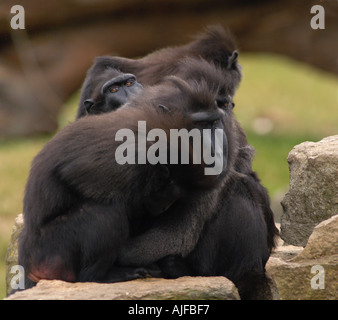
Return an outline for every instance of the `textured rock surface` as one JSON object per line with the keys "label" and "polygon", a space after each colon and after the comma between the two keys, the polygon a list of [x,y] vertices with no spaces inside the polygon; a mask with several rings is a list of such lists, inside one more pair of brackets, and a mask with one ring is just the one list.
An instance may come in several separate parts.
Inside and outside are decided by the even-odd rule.
{"label": "textured rock surface", "polygon": [[12,300],[146,300],[150,299],[159,300],[210,300],[239,300],[239,296],[235,285],[230,281],[223,277],[183,277],[175,280],[157,279],[152,278],[111,284],[87,283],[69,283],[55,280],[51,281],[47,280],[40,281],[37,286],[31,289],[13,294],[6,299]]}
{"label": "textured rock surface", "polygon": [[18,264],[18,237],[23,227],[24,222],[23,219],[23,214],[19,214],[15,220],[14,227],[13,225],[12,231],[10,243],[9,242],[6,258],[6,286],[7,296],[12,290],[10,283],[11,279],[14,274],[11,273],[11,269],[13,266]]}
{"label": "textured rock surface", "polygon": [[[293,246],[286,246],[284,250],[284,254],[280,255],[279,249],[269,260],[266,267],[267,271],[276,283],[278,290],[281,299],[288,300],[322,299],[325,300],[329,299],[334,300],[338,299],[338,214],[316,226],[313,231],[304,250]],[[288,255],[285,255],[286,252],[299,254],[291,259],[287,259]],[[318,287],[322,281],[322,288]]]}
{"label": "textured rock surface", "polygon": [[282,202],[284,211],[281,220],[281,236],[284,241],[290,244],[298,246],[305,246],[310,235],[314,227],[322,221],[325,220],[338,213],[338,134],[324,139],[316,143],[310,142],[305,142],[294,147],[289,154],[288,158],[290,174],[290,188]]}
{"label": "textured rock surface", "polygon": [[338,256],[338,214],[322,222],[314,228],[313,232],[310,237],[305,248],[298,256],[293,259],[294,261],[303,260],[316,259],[320,259],[324,257],[333,256]]}

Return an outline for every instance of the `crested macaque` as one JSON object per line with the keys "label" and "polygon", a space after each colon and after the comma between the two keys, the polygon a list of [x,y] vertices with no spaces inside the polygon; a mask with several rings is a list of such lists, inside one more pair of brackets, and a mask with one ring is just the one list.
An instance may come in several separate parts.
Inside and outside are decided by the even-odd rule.
{"label": "crested macaque", "polygon": [[[90,111],[96,101],[100,100],[98,111],[105,112],[109,106],[105,96],[95,95],[94,91],[102,89],[101,76],[113,70],[135,75],[145,89],[114,112],[80,119],[53,139],[35,159],[27,186],[25,200],[25,227],[20,243],[19,262],[27,268],[30,279],[55,278],[71,281],[120,281],[135,278],[148,271],[149,264],[156,263],[160,266],[161,274],[168,278],[183,276],[225,276],[236,283],[242,299],[251,299],[265,280],[265,264],[275,244],[276,229],[267,192],[252,169],[253,148],[248,144],[245,134],[233,115],[233,97],[241,78],[241,69],[237,61],[238,53],[230,35],[220,27],[211,27],[194,41],[184,46],[163,49],[137,60],[115,57],[99,57],[88,73],[81,92],[78,119]],[[111,138],[118,128],[130,128],[135,133],[140,133],[133,123],[137,120],[146,120],[148,133],[154,128],[168,129],[210,129],[209,149],[215,160],[221,146],[216,143],[216,133],[223,129],[222,150],[222,173],[215,175],[204,175],[213,163],[189,164],[129,165],[122,169],[114,161],[113,153],[120,145]],[[159,141],[148,141],[147,151]],[[194,147],[189,145],[189,158],[193,157]]]}
{"label": "crested macaque", "polygon": [[[194,61],[204,61],[210,63],[216,67],[218,71],[226,79],[227,87],[220,86],[217,100],[220,104],[224,99],[225,91],[232,96],[233,96],[241,78],[241,67],[237,61],[238,55],[234,40],[230,33],[219,26],[211,26],[207,28],[205,33],[200,35],[192,42],[182,46],[165,48],[154,52],[140,59],[129,59],[121,57],[117,57],[105,56],[96,58],[95,62],[88,72],[82,88],[79,106],[79,111],[82,107],[85,100],[89,98],[96,87],[102,74],[108,70],[113,69],[117,69],[124,73],[136,74],[139,82],[145,85],[155,85],[161,82],[166,76],[175,75],[185,80],[199,80],[201,68],[197,67],[196,73],[193,68],[188,68],[184,67],[186,59],[197,59]],[[215,80],[211,83],[217,83]]]}
{"label": "crested macaque", "polygon": [[[257,296],[257,291],[266,284],[265,271],[265,264],[275,244],[275,238],[278,233],[270,206],[269,196],[252,168],[253,148],[249,145],[244,132],[233,117],[232,125],[236,134],[236,139],[232,140],[228,138],[228,142],[234,143],[237,155],[228,182],[218,189],[217,206],[208,208],[208,200],[196,206],[196,212],[204,211],[201,217],[214,217],[207,220],[202,231],[197,235],[198,243],[188,255],[167,256],[158,262],[166,278],[173,278],[186,275],[207,276],[214,276],[223,275],[235,282],[243,299],[248,299]],[[169,75],[174,75],[188,82],[204,80],[212,90],[217,87],[216,103],[219,108],[227,108],[234,106],[233,97],[241,78],[241,68],[237,61],[238,53],[232,36],[220,26],[208,27],[205,33],[199,36],[192,42],[182,46],[162,49],[136,60],[119,57],[98,57],[89,71],[81,91],[80,105],[90,96],[99,75],[105,70],[116,68],[123,72],[135,74],[143,85],[152,85],[160,83]],[[119,260],[121,264],[128,265],[140,266],[146,261],[140,261],[137,253],[148,248],[143,247],[139,237],[133,237],[128,240],[121,250]],[[140,225],[141,235],[150,239],[152,219],[146,219]],[[177,217],[177,228],[184,224],[184,218]],[[193,229],[185,231],[190,234],[197,230]],[[168,215],[164,213],[159,217],[163,219]],[[174,203],[169,209],[174,208]],[[174,231],[172,237],[176,237]],[[164,227],[159,224],[158,228]],[[158,239],[154,237],[154,242]]]}
{"label": "crested macaque", "polygon": [[133,96],[139,92],[144,87],[139,83],[137,81],[135,75],[122,73],[115,69],[107,69],[96,78],[96,84],[89,98],[82,102],[78,109],[77,118],[90,114],[97,114],[104,113],[116,110],[128,101]]}
{"label": "crested macaque", "polygon": [[[68,281],[93,281],[112,282],[132,279],[144,274],[144,269],[140,268],[170,255],[186,255],[194,249],[206,220],[211,218],[212,208],[217,206],[219,185],[226,183],[228,173],[232,172],[236,157],[236,130],[232,124],[232,107],[221,109],[216,104],[216,92],[211,90],[205,82],[188,82],[176,77],[170,77],[160,85],[143,89],[144,94],[133,97],[122,107],[111,113],[81,118],[60,131],[42,150],[34,159],[26,188],[24,200],[24,213],[25,225],[19,241],[19,263],[25,268],[28,288],[41,279],[58,279]],[[210,156],[221,160],[222,168],[221,173],[206,175],[205,170],[213,166],[210,162],[204,162],[204,150],[200,148],[202,163],[190,162],[197,150],[191,140],[188,144],[188,163],[182,160],[154,163],[147,157],[146,164],[118,163],[130,149],[130,140],[116,139],[127,133],[135,133],[134,151],[139,159],[141,151],[151,152],[156,157],[159,150],[164,148],[171,156],[173,149],[172,141],[153,136],[147,138],[145,150],[135,148],[140,141],[139,123],[142,119],[147,124],[147,136],[159,129],[168,134],[171,130],[196,129],[201,135],[201,140],[210,151]],[[140,241],[130,252],[120,256],[127,239],[137,235]],[[152,221],[153,228],[140,235],[139,227],[145,219]],[[124,266],[129,257],[138,260],[137,266]],[[179,156],[185,151],[183,145],[177,143],[176,152]],[[210,137],[204,141],[203,137],[205,127]],[[216,138],[220,131],[222,139]]]}

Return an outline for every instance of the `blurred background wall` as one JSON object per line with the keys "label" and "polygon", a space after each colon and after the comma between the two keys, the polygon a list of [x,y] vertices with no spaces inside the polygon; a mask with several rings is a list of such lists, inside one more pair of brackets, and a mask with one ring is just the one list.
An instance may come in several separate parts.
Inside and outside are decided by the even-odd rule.
{"label": "blurred background wall", "polygon": [[[190,40],[190,36],[202,31],[206,25],[216,23],[229,27],[236,36],[241,51],[269,52],[280,53],[333,73],[337,73],[338,31],[337,1],[333,0],[163,0],[124,0],[23,0],[19,1],[1,0],[0,7],[0,136],[18,136],[55,131],[57,126],[56,117],[65,101],[80,87],[86,72],[95,56],[109,54],[133,57],[141,56],[163,46],[182,44]],[[314,4],[321,4],[325,9],[325,30],[313,30],[310,26],[311,15],[310,10]],[[25,10],[25,30],[11,30],[9,21],[14,16],[9,11],[14,4],[21,4]]]}

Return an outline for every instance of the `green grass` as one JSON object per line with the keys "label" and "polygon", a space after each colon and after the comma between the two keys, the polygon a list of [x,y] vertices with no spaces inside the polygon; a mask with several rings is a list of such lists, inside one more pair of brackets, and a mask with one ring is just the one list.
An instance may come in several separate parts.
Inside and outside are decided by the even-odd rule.
{"label": "green grass", "polygon": [[[289,178],[286,158],[293,146],[307,140],[317,141],[326,136],[338,133],[337,125],[338,113],[338,82],[336,77],[282,57],[271,55],[248,55],[242,55],[240,61],[243,67],[243,80],[235,99],[236,106],[235,111],[238,119],[246,130],[250,144],[255,147],[256,153],[253,166],[272,197],[282,191],[287,190]],[[15,216],[22,211],[22,201],[25,183],[27,179],[31,161],[50,136],[42,137],[0,141],[0,298],[5,297],[5,256],[12,226]],[[66,125],[74,119],[79,96],[78,92],[66,105],[60,119],[60,127]],[[266,135],[257,134],[253,126],[258,117],[269,122],[270,130]]]}
{"label": "green grass", "polygon": [[[320,71],[309,66],[280,56],[267,54],[253,55],[244,55],[240,61],[243,67],[243,79],[235,98],[235,112],[239,121],[245,129],[250,144],[254,146],[256,150],[253,166],[258,173],[263,183],[268,189],[271,197],[288,188],[289,176],[288,171],[287,156],[292,147],[304,141],[317,141],[328,135],[338,134],[337,120],[338,116],[338,84],[337,77],[326,72]],[[268,134],[262,135],[254,131],[254,123],[257,118],[262,118],[268,121],[271,127]]]}
{"label": "green grass", "polygon": [[250,128],[254,119],[260,117],[268,118],[273,124],[273,133],[283,135],[288,134],[296,136],[309,135],[326,136],[338,131],[337,127],[338,101],[338,92],[337,77],[314,69],[309,66],[293,61],[287,58],[271,55],[259,55],[254,57],[250,55],[245,55],[241,61],[243,68],[243,80],[236,96],[236,111],[240,120],[244,127]]}
{"label": "green grass", "polygon": [[304,136],[274,135],[265,135],[263,136],[255,134],[248,130],[247,132],[249,143],[254,146],[256,151],[253,163],[253,168],[258,173],[263,185],[268,189],[271,196],[273,197],[281,192],[285,192],[288,187],[289,179],[287,157],[292,147],[306,140],[309,141],[318,141],[320,138],[313,135]]}

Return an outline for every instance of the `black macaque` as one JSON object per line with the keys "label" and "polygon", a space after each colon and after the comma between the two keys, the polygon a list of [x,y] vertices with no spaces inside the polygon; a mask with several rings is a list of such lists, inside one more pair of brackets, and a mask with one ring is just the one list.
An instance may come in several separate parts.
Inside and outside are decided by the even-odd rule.
{"label": "black macaque", "polygon": [[[24,200],[24,216],[25,224],[19,240],[19,264],[24,267],[27,279],[26,289],[41,279],[58,279],[68,281],[89,281],[112,282],[137,278],[147,273],[147,269],[131,266],[122,266],[117,263],[117,256],[128,238],[138,235],[140,242],[128,253],[120,259],[125,262],[129,257],[137,260],[139,265],[145,266],[171,255],[185,256],[193,250],[203,229],[205,221],[211,218],[219,201],[219,185],[228,183],[227,175],[231,177],[237,154],[236,128],[233,124],[232,106],[220,109],[215,102],[217,94],[204,81],[188,83],[176,77],[169,77],[160,85],[143,89],[144,94],[131,98],[127,104],[112,113],[81,118],[60,131],[42,150],[34,159],[26,188]],[[159,128],[168,134],[171,129],[199,129],[203,138],[203,128],[209,128],[212,139],[206,140],[211,153],[215,154],[221,150],[222,165],[219,175],[205,175],[204,171],[211,163],[189,164],[178,163],[156,164],[117,164],[116,153],[121,144],[115,138],[120,129],[139,134],[138,124],[141,120],[146,121],[147,133]],[[151,221],[153,227],[140,234],[145,220]],[[197,151],[188,142],[189,159]],[[222,140],[215,139],[215,129],[221,129]],[[150,139],[145,147],[148,151],[156,142]],[[174,152],[170,141],[165,146],[168,153]],[[177,145],[177,154],[183,153],[183,146]],[[135,137],[135,145],[141,138]],[[141,150],[135,150],[138,157]]]}
{"label": "black macaque", "polygon": [[[237,155],[236,160],[226,183],[217,189],[217,205],[208,207],[208,202],[199,202],[200,207],[196,206],[196,212],[200,212],[199,208],[208,208],[201,216],[203,220],[206,216],[211,217],[199,234],[193,234],[196,230],[185,231],[198,239],[198,243],[188,255],[169,256],[158,262],[166,278],[173,278],[186,275],[207,276],[223,275],[235,282],[243,299],[258,298],[260,292],[264,291],[267,281],[265,274],[265,264],[275,244],[275,238],[278,233],[270,206],[270,202],[266,189],[261,185],[256,173],[252,171],[252,159],[254,151],[247,141],[245,134],[235,119],[232,117],[233,138],[228,137],[228,141],[234,143]],[[218,26],[208,27],[205,33],[187,45],[159,50],[143,58],[135,60],[118,57],[98,57],[89,72],[82,88],[80,105],[90,96],[99,75],[105,70],[116,68],[121,71],[135,74],[143,85],[151,85],[159,83],[168,75],[175,75],[187,81],[197,81],[203,78],[211,88],[219,87],[216,99],[219,108],[233,106],[232,98],[241,78],[241,68],[237,61],[238,54],[233,40],[229,33]],[[128,240],[121,251],[119,259],[120,263],[127,266],[142,266],[151,261],[139,259],[141,253],[150,249],[142,244],[151,242],[151,232],[147,232],[150,221],[146,219],[139,230],[145,230],[145,234]],[[184,218],[178,217],[176,222],[177,228],[185,227]],[[162,219],[170,216],[170,210],[174,209],[174,204],[166,214],[160,215]],[[210,73],[210,68],[200,66],[210,64],[214,70],[214,74]],[[156,248],[158,241],[154,236],[152,248]],[[142,238],[148,237],[149,241],[143,243]],[[220,74],[224,81],[219,81]],[[174,232],[172,238],[176,237]]]}
{"label": "black macaque", "polygon": [[98,75],[95,80],[96,84],[91,94],[91,97],[85,100],[79,107],[77,115],[77,119],[88,114],[97,114],[109,112],[115,110],[127,102],[130,98],[132,96],[138,93],[143,87],[140,83],[137,82],[136,77],[132,74],[124,74],[115,69],[108,69]]}
{"label": "black macaque", "polygon": [[82,109],[85,101],[90,98],[102,76],[107,70],[116,69],[124,73],[136,74],[139,82],[145,85],[155,85],[161,82],[165,76],[175,75],[180,77],[185,80],[197,80],[204,76],[197,64],[197,69],[184,67],[186,59],[195,58],[197,62],[204,60],[216,66],[226,80],[227,88],[220,87],[217,99],[218,103],[222,103],[225,98],[225,88],[227,93],[233,96],[241,78],[241,68],[237,61],[238,53],[236,49],[234,41],[229,31],[225,31],[221,26],[211,26],[207,28],[206,33],[196,37],[196,40],[186,45],[162,49],[136,60],[119,57],[104,56],[96,58],[95,62],[88,72],[81,91],[79,106],[79,111]]}

